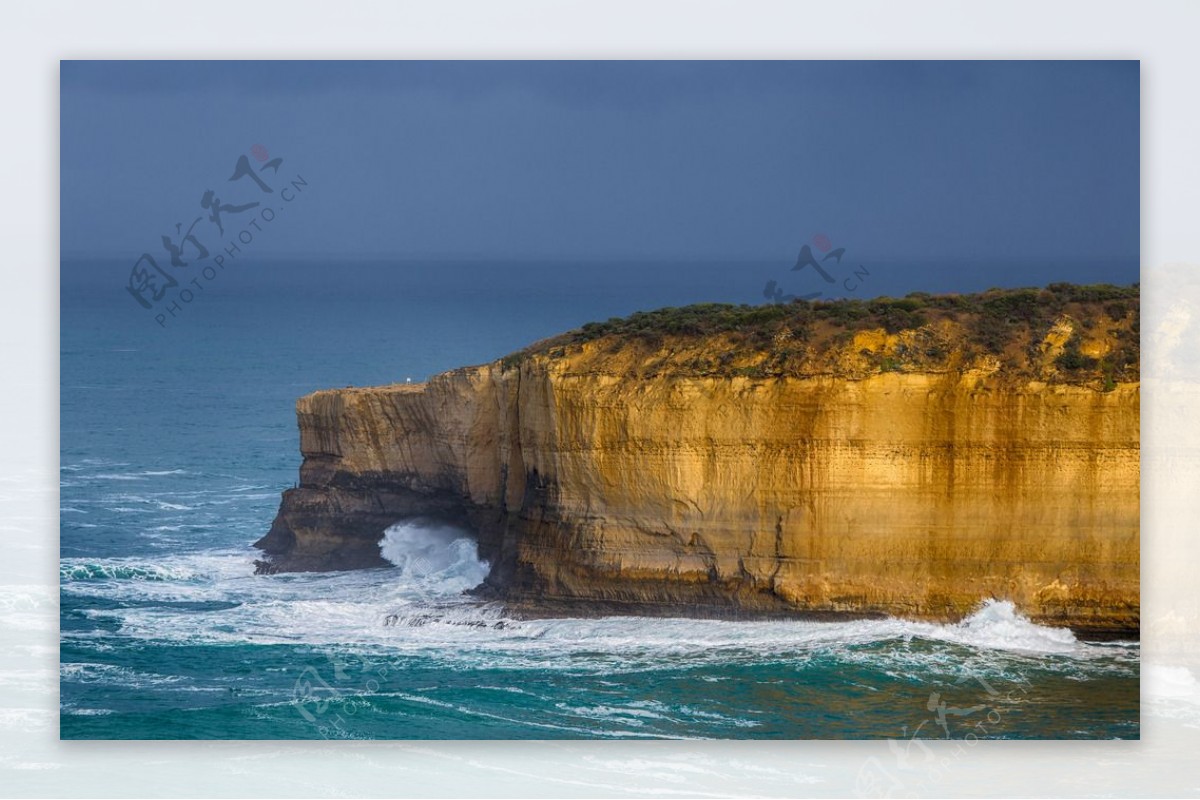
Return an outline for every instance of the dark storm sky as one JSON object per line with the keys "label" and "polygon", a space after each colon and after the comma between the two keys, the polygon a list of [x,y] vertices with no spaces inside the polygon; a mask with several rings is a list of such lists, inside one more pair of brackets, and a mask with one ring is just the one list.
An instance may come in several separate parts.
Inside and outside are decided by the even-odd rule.
{"label": "dark storm sky", "polygon": [[862,257],[886,259],[1022,261],[1139,261],[1139,68],[1137,62],[63,62],[61,66],[62,243],[64,256],[132,256],[156,246],[161,235],[201,214],[200,195],[213,188],[226,203],[254,197],[248,182],[227,183],[236,159],[257,143],[282,160],[279,176],[302,175],[311,187],[285,233],[270,244],[271,254],[331,257],[793,259],[799,246],[819,232]]}

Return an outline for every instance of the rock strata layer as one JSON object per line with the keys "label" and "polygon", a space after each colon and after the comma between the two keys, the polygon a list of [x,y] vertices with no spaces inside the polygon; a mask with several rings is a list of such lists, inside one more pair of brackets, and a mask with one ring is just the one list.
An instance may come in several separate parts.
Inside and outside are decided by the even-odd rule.
{"label": "rock strata layer", "polygon": [[[1057,379],[1054,362],[1079,326],[1063,316],[1028,350],[1039,371],[1009,374],[1002,358],[963,360],[961,349],[927,347],[937,358],[904,359],[914,340],[955,339],[950,323],[890,334],[881,329],[860,331],[784,375],[734,367],[721,375],[684,367],[722,344],[710,338],[662,338],[635,345],[604,336],[439,375],[422,384],[318,391],[297,401],[302,461],[299,487],[285,492],[277,519],[257,545],[265,551],[261,572],[347,569],[383,564],[377,544],[386,526],[408,517],[431,517],[471,527],[493,569],[481,591],[529,614],[639,613],[712,615],[897,616],[942,621],[960,620],[986,598],[1008,599],[1033,620],[1095,636],[1136,636],[1139,611],[1139,386],[1136,381],[1074,382]],[[1081,350],[1102,355],[1110,344],[1093,331]]]}

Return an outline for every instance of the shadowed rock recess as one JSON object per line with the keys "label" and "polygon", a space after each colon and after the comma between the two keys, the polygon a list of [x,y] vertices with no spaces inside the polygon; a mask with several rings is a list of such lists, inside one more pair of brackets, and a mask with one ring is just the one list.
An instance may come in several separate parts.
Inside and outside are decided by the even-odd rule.
{"label": "shadowed rock recess", "polygon": [[1038,623],[1070,627],[1087,636],[1137,636],[1139,608],[1139,288],[1056,284],[1044,289],[761,306],[704,305],[654,311],[585,326],[494,362],[439,374],[423,384],[318,391],[297,401],[302,461],[299,487],[285,492],[277,518],[261,541],[260,572],[350,569],[383,564],[377,544],[387,526],[407,517],[430,517],[471,527],[492,569],[479,595],[505,600],[516,613],[844,617],[890,615],[942,621],[959,620],[986,598],[1008,599]]}

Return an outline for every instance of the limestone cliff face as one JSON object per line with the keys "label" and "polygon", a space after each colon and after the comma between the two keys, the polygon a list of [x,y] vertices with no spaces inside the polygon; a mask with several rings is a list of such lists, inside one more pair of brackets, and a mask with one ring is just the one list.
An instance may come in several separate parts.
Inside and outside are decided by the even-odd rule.
{"label": "limestone cliff face", "polygon": [[[409,515],[434,516],[468,525],[479,532],[481,553],[493,563],[485,591],[531,613],[615,613],[891,615],[940,620],[958,620],[986,597],[1009,599],[1035,620],[1098,635],[1136,633],[1139,613],[1139,393],[1136,381],[1092,385],[1053,380],[1049,373],[1016,379],[988,358],[876,370],[854,360],[902,347],[906,335],[864,330],[842,347],[840,365],[792,375],[695,374],[660,368],[654,377],[631,375],[631,364],[649,364],[648,354],[601,339],[436,376],[426,384],[316,392],[297,402],[303,463],[299,488],[286,492],[272,531],[257,544],[267,552],[263,570],[339,569],[380,563],[376,544],[386,526]],[[712,342],[657,342],[661,362],[694,363],[689,347],[712,348]],[[1062,326],[1047,333],[1041,350],[1053,357]]]}

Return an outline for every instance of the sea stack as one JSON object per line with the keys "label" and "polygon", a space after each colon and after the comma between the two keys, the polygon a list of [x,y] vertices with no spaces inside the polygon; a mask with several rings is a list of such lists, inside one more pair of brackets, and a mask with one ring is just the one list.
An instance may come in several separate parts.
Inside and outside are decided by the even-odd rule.
{"label": "sea stack", "polygon": [[299,487],[286,491],[273,527],[259,542],[262,572],[330,570],[382,565],[377,544],[387,526],[416,515],[457,523],[475,531],[492,571],[479,591],[527,614],[681,614],[701,616],[901,617],[958,621],[988,598],[1008,600],[1037,623],[1070,627],[1087,637],[1137,637],[1139,618],[1139,318],[1137,287],[1053,285],[1045,289],[761,306],[704,305],[662,310],[585,326],[486,365],[451,370],[424,383],[319,391],[297,401],[302,463]]}

